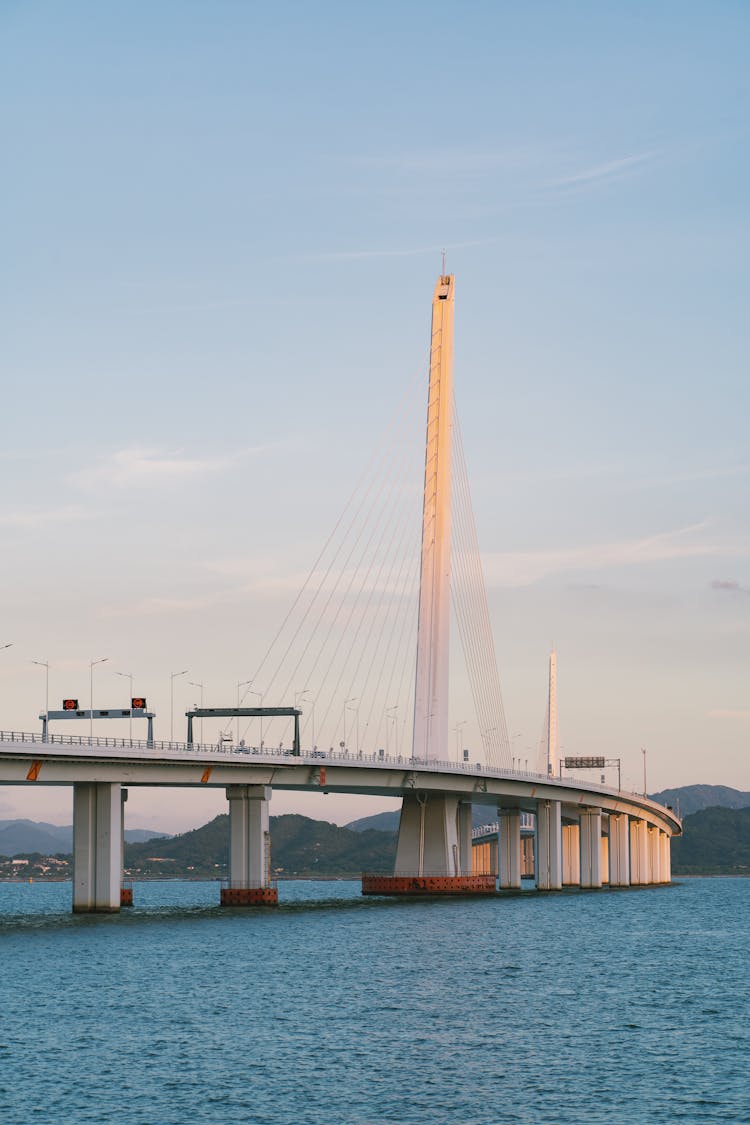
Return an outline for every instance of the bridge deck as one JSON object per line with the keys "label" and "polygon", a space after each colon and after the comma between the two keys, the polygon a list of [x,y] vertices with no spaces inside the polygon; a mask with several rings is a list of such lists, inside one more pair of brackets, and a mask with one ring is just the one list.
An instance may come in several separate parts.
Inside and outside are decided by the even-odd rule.
{"label": "bridge deck", "polygon": [[240,784],[267,785],[275,789],[399,797],[415,789],[436,793],[453,793],[479,804],[534,810],[540,800],[560,801],[569,808],[597,807],[606,812],[630,812],[676,836],[681,832],[681,821],[673,812],[641,795],[576,780],[511,770],[499,770],[463,763],[316,751],[293,756],[290,750],[161,743],[55,735],[45,742],[38,733],[0,732],[0,784],[60,785],[98,781],[134,786],[217,787]]}

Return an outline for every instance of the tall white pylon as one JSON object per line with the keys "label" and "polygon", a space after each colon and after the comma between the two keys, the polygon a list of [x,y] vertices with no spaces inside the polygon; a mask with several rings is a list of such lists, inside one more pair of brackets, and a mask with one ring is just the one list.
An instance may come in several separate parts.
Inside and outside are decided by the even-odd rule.
{"label": "tall white pylon", "polygon": [[558,719],[557,710],[556,675],[556,654],[553,648],[550,654],[549,663],[549,697],[548,712],[549,716],[547,738],[547,774],[554,776],[559,773]]}
{"label": "tall white pylon", "polygon": [[448,760],[448,687],[449,653],[452,443],[453,435],[453,370],[454,276],[442,274],[438,280],[433,297],[426,445],[424,496],[413,742],[413,757],[420,759]]}

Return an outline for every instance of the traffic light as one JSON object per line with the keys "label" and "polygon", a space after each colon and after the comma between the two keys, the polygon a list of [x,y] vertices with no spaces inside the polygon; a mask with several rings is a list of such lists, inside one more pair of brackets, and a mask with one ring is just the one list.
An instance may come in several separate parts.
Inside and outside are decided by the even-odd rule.
{"label": "traffic light", "polygon": [[77,699],[64,699],[62,709],[65,711],[77,711],[79,708],[79,704]]}
{"label": "traffic light", "polygon": [[147,702],[145,697],[135,697],[131,699],[131,706],[133,710],[145,710],[147,706]]}

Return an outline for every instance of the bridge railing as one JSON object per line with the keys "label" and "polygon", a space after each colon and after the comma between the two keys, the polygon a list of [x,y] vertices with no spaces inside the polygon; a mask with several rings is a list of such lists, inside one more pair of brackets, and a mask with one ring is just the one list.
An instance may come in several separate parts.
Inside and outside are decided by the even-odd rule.
{"label": "bridge railing", "polygon": [[[292,748],[245,747],[228,743],[219,745],[155,740],[151,742],[126,738],[98,737],[49,733],[45,739],[41,732],[0,731],[0,750],[3,743],[28,744],[42,748],[69,747],[131,751],[144,758],[199,759],[214,758],[242,760],[252,756],[255,765],[260,763],[294,765],[300,763],[315,767],[325,767],[326,763],[390,770],[396,769],[414,772],[442,772],[502,779],[510,778],[535,783],[553,784],[565,788],[581,788],[581,782],[572,777],[554,778],[537,772],[437,759],[414,759],[404,755],[368,754],[346,750],[313,750],[294,755]],[[585,789],[594,791],[613,792],[611,787],[586,780]],[[618,791],[641,798],[641,794],[622,789]]]}

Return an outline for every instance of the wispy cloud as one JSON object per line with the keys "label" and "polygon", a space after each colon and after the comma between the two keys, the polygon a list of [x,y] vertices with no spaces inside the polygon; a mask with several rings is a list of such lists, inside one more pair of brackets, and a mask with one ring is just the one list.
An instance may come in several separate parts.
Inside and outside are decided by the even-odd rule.
{"label": "wispy cloud", "polygon": [[207,456],[191,456],[180,450],[169,451],[134,447],[118,450],[99,463],[76,471],[70,475],[69,480],[82,487],[89,488],[104,485],[122,488],[177,484],[193,479],[231,470],[261,451],[260,447]]}
{"label": "wispy cloud", "polygon": [[553,575],[579,571],[594,571],[656,563],[678,559],[723,554],[727,548],[723,545],[698,538],[698,533],[705,529],[705,524],[698,524],[652,536],[566,548],[552,548],[535,551],[500,553],[483,556],[488,584],[496,586],[529,586]]}
{"label": "wispy cloud", "polygon": [[57,508],[42,510],[28,510],[0,513],[0,527],[33,529],[53,524],[63,524],[87,519],[92,517],[93,513],[79,506],[63,505]]}
{"label": "wispy cloud", "polygon": [[655,158],[658,154],[652,150],[614,159],[581,169],[573,173],[558,177],[550,181],[547,186],[554,189],[564,189],[591,186],[607,181],[614,181],[640,168]]}
{"label": "wispy cloud", "polygon": [[750,596],[750,588],[744,587],[739,582],[732,580],[716,579],[711,582],[711,589],[732,595]]}
{"label": "wispy cloud", "polygon": [[549,162],[551,156],[559,153],[562,145],[556,144],[531,144],[484,148],[446,147],[375,154],[361,156],[355,160],[356,164],[369,168],[381,168],[389,172],[397,172],[423,174],[431,176],[439,175],[443,178],[495,170],[507,172],[524,172]]}

